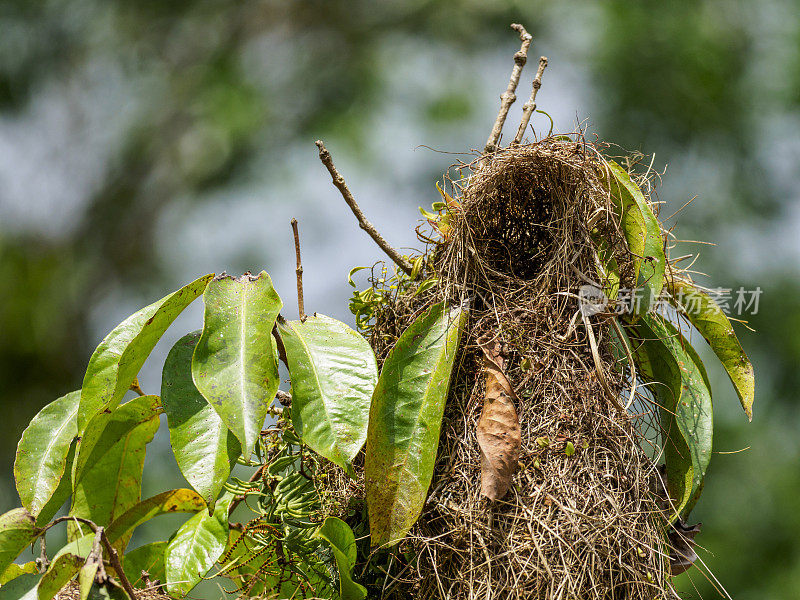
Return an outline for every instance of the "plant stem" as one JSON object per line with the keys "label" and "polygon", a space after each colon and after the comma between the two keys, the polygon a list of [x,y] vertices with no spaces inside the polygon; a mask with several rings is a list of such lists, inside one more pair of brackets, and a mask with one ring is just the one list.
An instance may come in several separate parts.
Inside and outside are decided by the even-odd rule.
{"label": "plant stem", "polygon": [[410,275],[412,270],[411,264],[400,255],[398,251],[391,247],[371,223],[366,218],[346,184],[344,179],[335,167],[330,153],[325,147],[323,141],[317,139],[316,144],[319,150],[319,158],[332,176],[333,184],[339,191],[358,221],[361,228],[368,233],[376,243],[403,271]]}
{"label": "plant stem", "polygon": [[299,318],[301,321],[305,321],[306,317],[304,310],[304,301],[302,277],[303,273],[303,269],[301,261],[300,243],[298,229],[298,221],[292,217],[291,224],[293,231],[294,241],[296,256],[296,274],[297,288],[298,308]]}
{"label": "plant stem", "polygon": [[515,92],[519,82],[522,70],[527,60],[527,53],[532,41],[532,37],[521,24],[513,23],[511,28],[519,32],[521,41],[521,48],[514,56],[514,66],[510,78],[507,90],[500,96],[501,102],[500,110],[494,125],[488,138],[484,150],[486,152],[492,152],[497,150],[503,126],[510,108],[516,99]]}
{"label": "plant stem", "polygon": [[544,71],[548,64],[548,58],[543,56],[539,60],[539,64],[536,75],[532,84],[532,90],[530,98],[523,106],[523,113],[521,121],[512,144],[518,144],[521,142],[532,115],[536,108],[536,97],[541,85],[542,76]]}

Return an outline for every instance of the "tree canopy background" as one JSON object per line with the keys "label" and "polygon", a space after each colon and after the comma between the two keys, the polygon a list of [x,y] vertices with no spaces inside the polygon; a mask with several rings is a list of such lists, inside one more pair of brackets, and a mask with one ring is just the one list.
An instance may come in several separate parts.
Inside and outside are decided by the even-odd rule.
{"label": "tree canopy background", "polygon": [[[562,133],[582,127],[628,152],[655,153],[654,169],[667,170],[658,194],[666,217],[697,194],[697,199],[674,218],[684,236],[718,243],[716,247],[686,243],[686,252],[700,252],[699,269],[713,275],[702,284],[763,290],[758,314],[749,319],[759,333],[740,336],[755,365],[758,381],[754,423],[746,424],[721,367],[712,369],[716,406],[715,450],[741,453],[716,455],[695,518],[704,522],[701,557],[736,599],[795,598],[800,590],[800,445],[800,405],[795,398],[800,379],[800,215],[800,4],[797,0],[628,2],[498,2],[421,0],[400,2],[177,0],[4,0],[0,5],[0,393],[0,505],[2,512],[19,504],[11,477],[15,444],[28,421],[45,404],[80,385],[88,357],[104,333],[130,313],[202,273],[268,269],[293,312],[294,261],[289,218],[301,221],[307,309],[349,320],[347,270],[383,258],[358,228],[318,161],[314,140],[323,137],[365,212],[395,247],[415,246],[416,207],[438,199],[433,184],[462,151],[481,147],[492,124],[518,41],[507,25],[519,20],[534,34],[528,83],[540,53],[551,58],[537,102]],[[715,597],[711,587],[694,568],[681,582],[687,596]],[[149,452],[161,475],[180,485],[178,470],[164,448]],[[146,392],[159,389],[160,372],[147,365],[140,380]],[[536,114],[533,125],[540,134],[550,129],[546,116]],[[180,318],[200,325],[199,304]],[[176,339],[168,334],[157,349],[163,355]]]}

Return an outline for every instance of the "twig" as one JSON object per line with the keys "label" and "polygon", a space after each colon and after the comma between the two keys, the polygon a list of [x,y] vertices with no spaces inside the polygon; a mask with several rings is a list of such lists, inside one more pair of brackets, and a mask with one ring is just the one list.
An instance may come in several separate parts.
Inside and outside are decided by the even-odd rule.
{"label": "twig", "polygon": [[391,247],[370,222],[366,218],[346,184],[344,179],[333,164],[332,156],[321,140],[317,140],[316,144],[319,150],[319,158],[331,175],[334,186],[338,189],[358,221],[360,228],[367,232],[381,249],[406,273],[410,275],[412,271],[412,265],[398,253],[398,251]]}
{"label": "twig", "polygon": [[46,572],[49,567],[50,563],[46,550],[46,539],[44,535],[40,539],[40,555],[38,561],[38,565],[41,573]]}
{"label": "twig", "polygon": [[500,110],[494,125],[485,145],[484,152],[490,152],[495,151],[499,142],[503,126],[510,108],[516,99],[515,92],[519,82],[522,70],[527,60],[527,53],[532,41],[532,37],[521,24],[511,24],[511,28],[519,32],[521,41],[521,48],[514,56],[514,65],[507,90],[500,96],[501,100]]}
{"label": "twig", "polygon": [[297,292],[299,318],[301,321],[305,321],[306,317],[304,310],[304,299],[302,279],[303,269],[301,262],[301,257],[298,227],[298,223],[296,219],[292,217],[291,224],[293,231],[296,256],[296,270]]}
{"label": "twig", "polygon": [[548,64],[548,58],[543,56],[539,60],[539,64],[537,72],[532,84],[532,90],[530,98],[523,106],[523,112],[521,121],[512,144],[518,144],[521,142],[532,115],[536,108],[536,97],[541,85],[541,81],[543,73]]}
{"label": "twig", "polygon": [[91,520],[72,515],[68,515],[54,520],[43,529],[43,532],[55,525],[62,522],[69,521],[75,521],[87,525],[96,535],[100,537],[101,542],[109,558],[109,562],[114,569],[124,589],[132,600],[137,600],[135,592],[125,574],[119,559],[117,552],[110,543],[106,535],[104,528],[97,525]]}

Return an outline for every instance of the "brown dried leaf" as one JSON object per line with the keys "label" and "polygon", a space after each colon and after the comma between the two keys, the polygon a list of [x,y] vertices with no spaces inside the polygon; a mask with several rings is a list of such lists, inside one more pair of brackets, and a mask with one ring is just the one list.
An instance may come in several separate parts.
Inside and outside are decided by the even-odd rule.
{"label": "brown dried leaf", "polygon": [[483,409],[477,425],[477,438],[481,451],[481,494],[491,500],[498,500],[506,494],[511,484],[511,480],[517,466],[521,445],[521,433],[519,420],[514,403],[516,395],[503,371],[504,362],[500,354],[500,347],[498,343],[481,344],[484,355],[484,372],[486,376],[486,388]]}

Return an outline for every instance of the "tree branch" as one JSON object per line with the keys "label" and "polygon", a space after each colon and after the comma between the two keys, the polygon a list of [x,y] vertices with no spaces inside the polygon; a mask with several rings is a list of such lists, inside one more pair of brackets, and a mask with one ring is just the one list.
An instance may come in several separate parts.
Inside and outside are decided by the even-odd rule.
{"label": "tree branch", "polygon": [[400,255],[398,251],[391,247],[370,222],[366,218],[346,184],[344,179],[334,165],[331,155],[319,139],[316,144],[319,149],[319,158],[331,175],[334,186],[338,189],[358,221],[360,228],[367,232],[381,249],[405,272],[410,275],[412,270],[412,265]]}
{"label": "tree branch", "polygon": [[59,523],[69,521],[75,521],[84,524],[90,528],[100,540],[109,558],[109,562],[114,569],[124,589],[129,596],[131,600],[137,600],[136,594],[125,574],[119,559],[117,552],[110,543],[103,527],[97,525],[91,520],[71,515],[67,515],[56,519],[46,526],[43,530],[43,532]]}
{"label": "tree branch", "polygon": [[508,114],[510,107],[516,99],[515,92],[519,82],[522,70],[527,60],[527,53],[532,41],[532,37],[521,24],[514,23],[510,27],[519,32],[521,41],[521,48],[514,56],[514,65],[507,90],[500,96],[501,102],[500,110],[494,125],[485,145],[484,152],[492,152],[497,149],[504,123]]}
{"label": "tree branch", "polygon": [[306,318],[304,310],[304,299],[302,279],[303,269],[301,262],[300,241],[299,242],[298,223],[294,217],[291,221],[291,225],[293,230],[294,242],[296,254],[296,272],[297,290],[299,319],[304,322]]}
{"label": "tree branch", "polygon": [[541,85],[541,81],[543,73],[548,64],[548,58],[543,56],[539,60],[539,64],[536,75],[532,84],[532,90],[530,98],[523,106],[523,112],[522,119],[512,144],[518,144],[521,142],[532,115],[536,108],[536,97]]}

